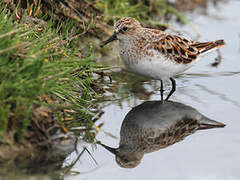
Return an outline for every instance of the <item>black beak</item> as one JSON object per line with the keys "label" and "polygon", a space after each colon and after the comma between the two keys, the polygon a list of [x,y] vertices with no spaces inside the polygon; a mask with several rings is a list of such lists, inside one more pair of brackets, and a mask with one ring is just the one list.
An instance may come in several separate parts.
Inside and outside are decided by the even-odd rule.
{"label": "black beak", "polygon": [[104,40],[100,46],[102,48],[107,44],[113,41],[117,40],[117,35],[115,32],[113,35],[109,37],[105,42]]}
{"label": "black beak", "polygon": [[109,151],[115,155],[118,153],[117,148],[113,148],[103,144],[99,141],[96,143],[99,144]]}

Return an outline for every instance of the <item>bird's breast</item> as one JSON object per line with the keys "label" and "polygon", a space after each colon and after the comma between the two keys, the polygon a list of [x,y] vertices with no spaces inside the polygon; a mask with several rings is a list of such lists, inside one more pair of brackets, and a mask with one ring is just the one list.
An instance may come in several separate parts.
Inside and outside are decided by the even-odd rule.
{"label": "bird's breast", "polygon": [[178,64],[164,55],[154,50],[144,51],[143,49],[142,51],[138,49],[132,45],[125,45],[124,47],[123,43],[121,47],[120,45],[120,51],[119,53],[122,60],[127,70],[128,70],[132,72],[146,77],[152,79],[158,79],[156,80],[163,79],[161,80],[167,79],[171,77],[184,71],[190,67],[190,65],[180,64]]}

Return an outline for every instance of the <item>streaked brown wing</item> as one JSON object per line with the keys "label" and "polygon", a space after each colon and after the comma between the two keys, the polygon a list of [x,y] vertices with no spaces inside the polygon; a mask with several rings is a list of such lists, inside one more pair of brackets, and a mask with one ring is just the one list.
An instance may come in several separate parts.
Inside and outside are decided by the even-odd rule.
{"label": "streaked brown wing", "polygon": [[152,48],[158,51],[167,56],[174,61],[179,64],[186,64],[190,63],[195,60],[196,60],[199,55],[204,53],[212,49],[218,48],[226,44],[224,42],[223,40],[212,41],[210,42],[196,42],[190,41],[184,38],[180,37],[176,35],[171,35],[166,33],[162,33],[160,37],[159,35],[152,41],[153,45],[149,48]]}
{"label": "streaked brown wing", "polygon": [[167,56],[171,59],[180,64],[186,64],[190,63],[194,60],[196,60],[198,55],[199,55],[199,51],[197,47],[192,46],[192,42],[187,40],[187,39],[179,37],[179,36],[167,34],[165,34],[151,43],[153,43],[153,48],[158,51]]}
{"label": "streaked brown wing", "polygon": [[185,118],[187,119],[179,120],[174,126],[170,127],[158,137],[154,138],[154,140],[152,140],[154,145],[159,145],[163,147],[169,146],[182,140],[187,136],[195,132],[200,126],[200,125],[197,121],[197,120],[189,118]]}

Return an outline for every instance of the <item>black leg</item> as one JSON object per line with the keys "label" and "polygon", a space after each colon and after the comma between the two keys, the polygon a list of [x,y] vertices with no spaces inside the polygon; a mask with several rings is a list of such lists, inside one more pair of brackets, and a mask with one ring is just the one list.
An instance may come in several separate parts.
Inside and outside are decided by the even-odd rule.
{"label": "black leg", "polygon": [[170,79],[172,84],[172,88],[170,92],[165,100],[168,100],[173,93],[175,92],[176,88],[176,81],[171,77]]}
{"label": "black leg", "polygon": [[161,85],[160,89],[161,101],[163,101],[163,91],[164,93],[163,86],[163,81],[161,80],[160,79]]}

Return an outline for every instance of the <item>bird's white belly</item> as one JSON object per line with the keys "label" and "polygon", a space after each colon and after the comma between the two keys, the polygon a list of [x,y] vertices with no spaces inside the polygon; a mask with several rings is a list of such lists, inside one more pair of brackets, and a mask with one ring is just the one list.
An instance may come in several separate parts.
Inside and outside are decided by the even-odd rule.
{"label": "bird's white belly", "polygon": [[186,70],[192,66],[188,64],[179,64],[174,62],[173,60],[167,59],[165,57],[161,56],[154,56],[152,57],[145,57],[137,60],[131,61],[127,58],[122,57],[123,61],[125,65],[128,70],[137,74],[153,79],[163,79],[161,80],[167,79],[176,75]]}

